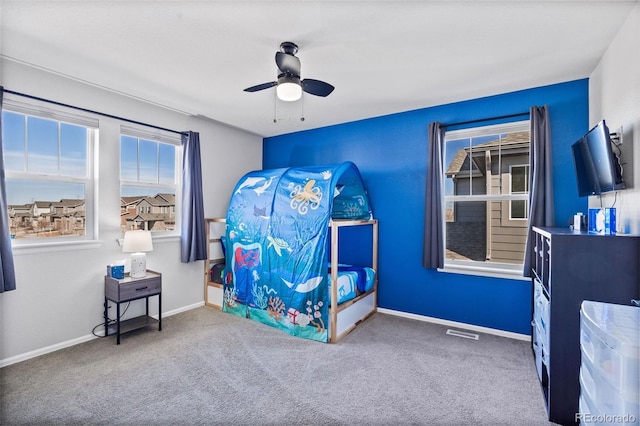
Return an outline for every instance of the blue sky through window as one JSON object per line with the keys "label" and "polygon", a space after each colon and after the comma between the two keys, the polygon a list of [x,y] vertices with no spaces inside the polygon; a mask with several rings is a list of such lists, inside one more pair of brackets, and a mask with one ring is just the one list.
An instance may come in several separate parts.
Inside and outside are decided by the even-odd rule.
{"label": "blue sky through window", "polygon": [[120,192],[121,197],[146,196],[153,197],[159,193],[167,193],[175,195],[175,191],[171,188],[163,189],[156,187],[133,186],[129,186],[123,185]]}
{"label": "blue sky through window", "polygon": [[[64,182],[65,177],[85,179],[88,175],[88,129],[82,126],[7,111],[3,111],[3,124],[2,129],[4,162],[6,171],[10,173],[19,173],[22,178],[6,178],[7,202],[12,205],[28,204],[37,201],[58,201],[62,199],[85,199],[85,183]],[[49,175],[51,179],[28,179],[30,174],[39,176]]]}
{"label": "blue sky through window", "polygon": [[133,137],[122,135],[121,140],[120,169],[120,176],[122,181],[138,182],[142,183],[175,185],[175,146],[170,144],[161,143]]}
{"label": "blue sky through window", "polygon": [[32,203],[36,201],[59,201],[62,199],[84,199],[85,189],[84,184],[77,183],[42,181],[37,181],[13,179],[7,179],[6,181],[8,204],[13,205],[20,205]]}

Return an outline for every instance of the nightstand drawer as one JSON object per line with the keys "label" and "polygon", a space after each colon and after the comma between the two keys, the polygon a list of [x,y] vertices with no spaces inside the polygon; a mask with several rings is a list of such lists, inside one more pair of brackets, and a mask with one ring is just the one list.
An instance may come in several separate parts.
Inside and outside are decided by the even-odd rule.
{"label": "nightstand drawer", "polygon": [[158,294],[161,290],[161,282],[159,278],[154,278],[156,279],[119,284],[119,300],[126,300],[144,297],[153,294]]}
{"label": "nightstand drawer", "polygon": [[131,279],[129,276],[122,280],[111,279],[110,277],[106,277],[105,282],[105,297],[115,302],[119,302],[141,298],[157,294],[161,292],[161,274],[148,273],[146,278]]}

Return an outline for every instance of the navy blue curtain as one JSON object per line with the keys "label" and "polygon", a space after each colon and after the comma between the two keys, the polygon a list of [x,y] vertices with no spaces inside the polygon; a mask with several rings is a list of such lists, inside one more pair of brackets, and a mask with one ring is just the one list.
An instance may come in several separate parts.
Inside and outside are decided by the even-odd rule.
{"label": "navy blue curtain", "polygon": [[5,170],[3,156],[2,127],[2,109],[4,89],[0,85],[0,293],[16,289],[15,271],[14,266],[10,234],[10,230],[8,208],[5,180]]}
{"label": "navy blue curtain", "polygon": [[531,266],[533,262],[533,243],[534,245],[532,226],[554,226],[553,182],[552,176],[550,125],[548,108],[546,105],[541,107],[533,106],[530,110],[530,140],[529,207],[529,218],[527,239],[525,249],[523,276],[531,278]]}
{"label": "navy blue curtain", "polygon": [[199,133],[190,131],[182,134],[183,158],[182,189],[182,210],[181,233],[181,262],[186,263],[199,260],[205,260],[207,256],[206,250],[205,220],[204,215],[201,162]]}
{"label": "navy blue curtain", "polygon": [[443,211],[442,207],[444,182],[443,181],[443,164],[445,129],[439,122],[431,122],[428,128],[428,140],[427,175],[425,209],[424,228],[423,251],[423,266],[426,268],[440,268],[444,267],[444,246]]}

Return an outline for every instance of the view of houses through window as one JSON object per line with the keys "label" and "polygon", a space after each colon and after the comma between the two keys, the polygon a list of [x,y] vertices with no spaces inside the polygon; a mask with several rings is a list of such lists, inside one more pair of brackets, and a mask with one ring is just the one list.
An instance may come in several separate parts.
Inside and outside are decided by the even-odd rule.
{"label": "view of houses through window", "polygon": [[84,236],[86,232],[85,209],[85,199],[61,199],[57,201],[41,200],[23,204],[8,204],[11,238],[17,239],[26,238],[56,237],[65,236]]}
{"label": "view of houses through window", "polygon": [[446,253],[446,263],[473,262],[491,263],[498,268],[500,264],[523,264],[527,227],[529,182],[529,121],[446,132],[445,141],[445,190],[444,205]]}
{"label": "view of houses through window", "polygon": [[17,111],[3,110],[2,136],[10,232],[13,239],[65,237],[91,237],[93,219],[90,214],[93,195],[92,151],[97,134],[96,128],[59,119],[52,113],[47,118]]}
{"label": "view of houses through window", "polygon": [[122,134],[120,138],[120,163],[121,201],[120,214],[122,231],[139,229],[154,231],[174,231],[176,227],[176,217],[177,165],[176,144],[159,142],[142,137]]}
{"label": "view of houses through window", "polygon": [[156,231],[171,231],[175,229],[175,193],[159,193],[152,196],[125,196],[121,197],[121,231],[138,229]]}
{"label": "view of houses through window", "polygon": [[[2,109],[2,123],[3,151],[8,210],[11,238],[26,244],[42,238],[69,240],[93,238],[95,218],[94,198],[95,186],[93,158],[98,135],[98,122],[89,118],[48,111],[42,113],[35,107],[18,105],[13,109]],[[180,140],[172,136],[152,134],[146,137],[144,131],[134,129],[120,136],[120,231],[136,229],[173,232],[177,221],[176,196],[178,189],[177,176]]]}
{"label": "view of houses through window", "polygon": [[[57,201],[47,200],[39,200],[22,204],[8,204],[10,222],[11,235],[14,239],[68,236],[85,236],[85,199],[61,199]],[[121,231],[139,229],[157,231],[171,231],[175,229],[175,194],[169,193],[159,193],[152,196],[141,195],[121,197]]]}

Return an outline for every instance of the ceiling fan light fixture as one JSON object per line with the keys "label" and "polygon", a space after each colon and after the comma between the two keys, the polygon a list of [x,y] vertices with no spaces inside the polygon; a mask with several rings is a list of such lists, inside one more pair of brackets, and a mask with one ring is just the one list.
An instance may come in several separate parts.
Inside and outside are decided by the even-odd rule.
{"label": "ceiling fan light fixture", "polygon": [[300,84],[299,79],[295,78],[281,78],[276,89],[277,96],[280,100],[288,102],[296,101],[300,99],[302,95],[302,88]]}
{"label": "ceiling fan light fixture", "polygon": [[300,100],[303,92],[316,96],[325,97],[332,93],[334,86],[321,80],[306,78],[301,81],[300,74],[301,65],[299,58],[295,56],[298,50],[297,44],[290,42],[283,42],[280,47],[280,51],[276,52],[275,59],[277,67],[280,72],[276,81],[267,82],[246,88],[244,92],[255,92],[268,89],[276,86],[276,96],[280,101],[291,102]]}

